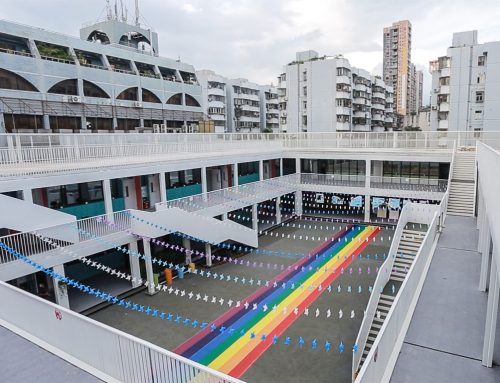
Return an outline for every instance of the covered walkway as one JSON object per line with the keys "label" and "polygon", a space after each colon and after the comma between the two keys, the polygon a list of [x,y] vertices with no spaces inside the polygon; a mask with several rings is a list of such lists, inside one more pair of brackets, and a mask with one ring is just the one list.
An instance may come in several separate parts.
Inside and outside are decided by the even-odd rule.
{"label": "covered walkway", "polygon": [[[493,358],[493,368],[482,367],[483,346],[486,312],[488,298],[487,294],[478,290],[481,264],[481,255],[477,252],[478,232],[476,228],[476,217],[447,216],[445,227],[439,241],[418,302],[391,379],[391,383],[452,382],[483,382],[488,383],[500,382],[500,337],[497,336]],[[500,321],[497,321],[497,334],[500,334]]]}

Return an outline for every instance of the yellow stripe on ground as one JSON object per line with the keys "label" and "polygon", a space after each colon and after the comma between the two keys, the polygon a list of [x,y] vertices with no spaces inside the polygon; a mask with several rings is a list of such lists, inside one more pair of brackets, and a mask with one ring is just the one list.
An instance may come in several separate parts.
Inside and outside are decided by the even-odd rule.
{"label": "yellow stripe on ground", "polygon": [[[208,366],[222,372],[229,372],[249,353],[241,351],[244,349],[252,349],[257,344],[261,342],[259,336],[251,340],[249,334],[253,333],[270,335],[266,331],[271,323],[276,320],[280,323],[283,318],[282,312],[284,307],[294,309],[293,303],[297,300],[301,300],[300,296],[307,292],[307,286],[313,285],[320,280],[324,280],[328,274],[320,270],[309,277],[304,283],[305,289],[298,288],[295,290],[278,305],[276,310],[272,310],[263,318],[251,328],[248,330],[247,335],[239,338],[213,361]],[[344,256],[350,256],[351,251],[359,246],[378,228],[374,226],[368,226],[355,237],[329,261],[321,269],[327,268],[331,270],[339,263],[345,259]]]}

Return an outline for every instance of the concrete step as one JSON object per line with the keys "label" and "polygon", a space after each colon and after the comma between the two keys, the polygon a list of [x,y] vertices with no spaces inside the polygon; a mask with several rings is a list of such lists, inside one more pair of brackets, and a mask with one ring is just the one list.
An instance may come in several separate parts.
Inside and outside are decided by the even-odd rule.
{"label": "concrete step", "polygon": [[392,281],[390,280],[394,281],[399,282],[404,282],[405,279],[400,277],[394,276],[391,275],[390,279],[388,280]]}

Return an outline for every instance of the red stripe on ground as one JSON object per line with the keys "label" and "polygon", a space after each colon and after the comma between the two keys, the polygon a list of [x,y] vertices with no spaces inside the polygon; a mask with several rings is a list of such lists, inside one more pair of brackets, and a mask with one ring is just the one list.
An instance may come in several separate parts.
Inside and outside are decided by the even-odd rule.
{"label": "red stripe on ground", "polygon": [[[284,271],[271,280],[268,287],[263,286],[256,291],[244,300],[249,301],[256,299],[267,290],[271,288],[274,282],[285,278],[294,271],[296,266],[298,267],[311,258],[309,256],[305,256],[292,265]],[[206,327],[206,328],[200,331],[174,349],[173,352],[181,355],[195,344],[211,333],[210,325]],[[314,256],[333,244],[343,235],[355,225],[349,224],[334,235],[331,240],[323,243],[312,250],[309,255]],[[224,322],[229,319],[239,311],[240,311],[244,308],[243,306],[239,308],[235,307],[229,310],[218,318],[212,323],[217,326],[221,325]]]}
{"label": "red stripe on ground", "polygon": [[[236,366],[227,374],[239,379],[255,362],[272,344],[272,338],[274,335],[281,336],[303,313],[305,309],[319,297],[325,290],[319,292],[316,288],[306,299],[303,303],[299,305],[299,313],[297,316],[292,312],[277,326],[273,334],[267,334],[267,338],[258,345]],[[368,241],[364,241],[336,270],[333,274],[326,279],[327,285],[331,284],[338,276],[343,268],[345,269],[352,261],[354,256],[356,256],[367,247],[370,242],[381,230],[379,227],[379,230],[375,231],[368,237]]]}

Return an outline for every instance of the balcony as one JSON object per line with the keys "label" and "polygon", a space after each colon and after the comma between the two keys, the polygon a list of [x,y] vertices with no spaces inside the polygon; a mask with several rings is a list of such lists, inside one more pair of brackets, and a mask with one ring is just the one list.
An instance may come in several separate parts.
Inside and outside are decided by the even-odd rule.
{"label": "balcony", "polygon": [[111,67],[111,70],[115,72],[135,75],[136,73],[132,69],[131,62],[128,60],[123,59],[110,56],[107,56],[108,61]]}
{"label": "balcony", "polygon": [[451,68],[449,67],[445,67],[447,68],[442,68],[440,72],[440,77],[449,77],[451,74]]}
{"label": "balcony", "polygon": [[375,98],[377,98],[385,100],[385,92],[381,92],[375,91],[372,93],[372,97]]}
{"label": "balcony", "polygon": [[57,62],[62,63],[75,65],[76,64],[69,50],[69,48],[61,46],[43,42],[35,41],[35,43],[42,59],[44,60]]}
{"label": "balcony", "polygon": [[450,92],[450,86],[448,85],[443,85],[439,87],[439,89],[438,93],[441,94],[449,94]]}
{"label": "balcony", "polygon": [[337,91],[336,94],[336,98],[339,99],[350,99],[351,97],[351,96],[350,92],[346,91]]}
{"label": "balcony", "polygon": [[447,120],[440,120],[438,123],[438,130],[448,130],[449,126],[449,121]]}
{"label": "balcony", "polygon": [[28,42],[28,40],[15,36],[3,34],[0,33],[0,52],[10,54],[21,56],[30,57],[35,57],[31,54]]}
{"label": "balcony", "polygon": [[96,69],[106,70],[108,69],[103,63],[101,55],[91,52],[75,49],[75,52],[78,59],[80,65],[82,66],[91,68]]}
{"label": "balcony", "polygon": [[351,113],[351,108],[349,107],[337,106],[336,109],[336,114],[339,115],[345,115],[349,116]]}
{"label": "balcony", "polygon": [[439,111],[442,112],[449,112],[450,109],[449,104],[448,102],[441,102],[439,105]]}
{"label": "balcony", "polygon": [[349,76],[345,75],[339,75],[341,76],[337,76],[336,79],[337,84],[345,84],[350,85],[351,83]]}
{"label": "balcony", "polygon": [[158,67],[159,70],[162,78],[166,81],[176,82],[180,82],[180,81],[177,77],[176,70],[169,68],[162,67]]}
{"label": "balcony", "polygon": [[336,130],[339,131],[350,131],[350,123],[348,122],[336,122]]}

